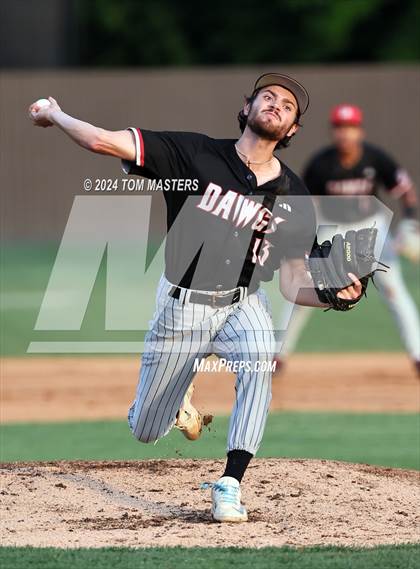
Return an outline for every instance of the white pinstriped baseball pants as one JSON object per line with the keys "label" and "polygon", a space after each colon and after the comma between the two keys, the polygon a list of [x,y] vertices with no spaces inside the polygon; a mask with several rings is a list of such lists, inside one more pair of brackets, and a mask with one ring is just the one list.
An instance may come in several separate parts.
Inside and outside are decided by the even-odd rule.
{"label": "white pinstriped baseball pants", "polygon": [[128,422],[133,435],[142,442],[154,442],[168,433],[173,426],[185,394],[195,375],[194,360],[214,354],[233,362],[245,361],[250,362],[250,371],[243,369],[238,372],[235,387],[235,400],[229,425],[227,450],[242,449],[255,455],[261,442],[271,399],[271,371],[254,370],[254,362],[271,362],[274,351],[274,340],[271,313],[265,293],[260,289],[235,305],[216,309],[206,305],[187,302],[183,304],[183,293],[177,300],[167,294],[173,285],[162,275],[158,287],[155,312],[145,339],[145,347],[135,401],[129,409]]}

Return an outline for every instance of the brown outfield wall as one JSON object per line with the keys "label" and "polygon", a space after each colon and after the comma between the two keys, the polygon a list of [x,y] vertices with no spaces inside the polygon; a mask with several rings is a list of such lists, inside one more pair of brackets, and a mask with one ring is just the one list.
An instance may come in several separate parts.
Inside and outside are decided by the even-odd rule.
{"label": "brown outfield wall", "polygon": [[[420,122],[420,69],[418,65],[285,66],[280,64],[269,66],[172,69],[13,71],[0,71],[0,143],[2,150],[2,209],[2,236],[4,240],[61,239],[75,195],[87,195],[82,186],[85,179],[119,179],[124,176],[119,161],[83,151],[67,139],[59,129],[42,129],[33,127],[27,116],[28,105],[41,97],[53,96],[67,113],[112,131],[132,126],[155,130],[175,130],[201,132],[216,138],[234,138],[240,135],[236,116],[243,104],[245,93],[249,95],[256,78],[264,72],[277,70],[301,80],[310,93],[311,104],[303,119],[304,127],[288,149],[281,152],[282,159],[299,174],[310,155],[329,142],[328,116],[331,107],[341,102],[356,103],[363,108],[368,139],[386,150],[409,171],[416,185],[420,188],[420,164],[418,157]],[[165,219],[162,193],[152,191],[154,207],[151,221],[153,231],[163,230]],[[403,112],[395,112],[395,91],[398,85],[398,107]],[[91,191],[91,197],[105,194]],[[109,195],[125,195],[120,191]]]}

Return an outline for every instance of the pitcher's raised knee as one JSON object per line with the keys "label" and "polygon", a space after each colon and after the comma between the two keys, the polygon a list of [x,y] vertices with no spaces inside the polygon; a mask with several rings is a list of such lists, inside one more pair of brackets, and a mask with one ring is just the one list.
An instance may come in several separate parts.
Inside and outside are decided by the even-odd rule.
{"label": "pitcher's raised knee", "polygon": [[145,443],[151,443],[155,442],[167,434],[173,426],[173,421],[164,424],[154,425],[153,417],[149,422],[141,415],[137,417],[132,406],[129,412],[128,417],[128,422],[132,435],[139,441]]}

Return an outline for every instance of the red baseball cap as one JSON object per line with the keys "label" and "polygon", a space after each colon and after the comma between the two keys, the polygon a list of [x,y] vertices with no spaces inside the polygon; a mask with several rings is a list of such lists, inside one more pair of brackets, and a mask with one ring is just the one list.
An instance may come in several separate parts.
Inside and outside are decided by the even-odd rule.
{"label": "red baseball cap", "polygon": [[363,121],[363,115],[362,111],[358,106],[349,104],[341,104],[332,108],[330,115],[330,121],[332,125],[337,126],[343,126],[347,125],[356,126],[360,126]]}

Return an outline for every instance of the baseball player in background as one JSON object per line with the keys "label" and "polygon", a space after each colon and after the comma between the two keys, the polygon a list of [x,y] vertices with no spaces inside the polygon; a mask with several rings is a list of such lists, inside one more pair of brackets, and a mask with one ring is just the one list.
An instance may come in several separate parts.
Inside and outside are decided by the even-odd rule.
{"label": "baseball player in background", "polygon": [[[250,461],[260,446],[271,397],[271,369],[269,365],[274,357],[274,336],[269,304],[259,282],[272,280],[275,270],[280,269],[279,289],[287,299],[306,306],[327,307],[307,271],[304,256],[313,243],[315,234],[315,215],[310,197],[303,183],[273,152],[288,144],[299,128],[299,120],[309,105],[308,93],[296,80],[280,74],[271,73],[260,76],[238,116],[242,136],[238,139],[214,139],[202,134],[182,132],[158,132],[134,127],[113,132],[86,123],[64,113],[54,99],[49,98],[50,105],[40,108],[34,102],[29,109],[31,118],[36,126],[46,127],[56,125],[80,146],[94,152],[122,159],[124,172],[154,180],[171,181],[169,190],[164,192],[167,208],[168,233],[165,246],[165,269],[158,286],[155,312],[145,339],[145,349],[135,398],[128,415],[130,429],[138,440],[147,443],[156,441],[176,426],[191,440],[201,433],[202,418],[191,402],[194,363],[213,353],[233,363],[247,362],[237,373],[234,404],[229,425],[226,467],[220,479],[212,485],[212,517],[218,521],[242,522],[247,520],[247,512],[241,501],[240,484]],[[346,272],[346,283],[333,289],[333,300],[350,308],[362,297],[363,287],[357,274]],[[182,191],[175,185],[182,180]]]}
{"label": "baseball player in background", "polygon": [[[403,344],[420,376],[420,328],[416,306],[404,283],[398,254],[406,255],[412,262],[418,262],[420,257],[420,243],[419,224],[416,218],[417,197],[414,186],[408,174],[384,150],[365,142],[362,110],[355,105],[341,104],[331,109],[330,120],[333,145],[323,148],[312,157],[304,170],[303,179],[312,196],[357,196],[356,207],[336,209],[328,200],[314,199],[317,211],[318,226],[322,226],[318,232],[318,242],[331,237],[331,231],[328,227],[334,226],[334,233],[359,226],[386,225],[385,215],[375,211],[374,203],[366,198],[377,193],[381,187],[401,202],[403,217],[398,226],[395,236],[388,233],[380,260],[391,268],[387,273],[379,272],[375,277],[375,282],[397,325]],[[311,309],[285,302],[278,321],[278,331],[287,330],[284,339],[279,332],[276,344],[276,373],[280,373],[287,358],[294,349],[301,333],[311,314]]]}

